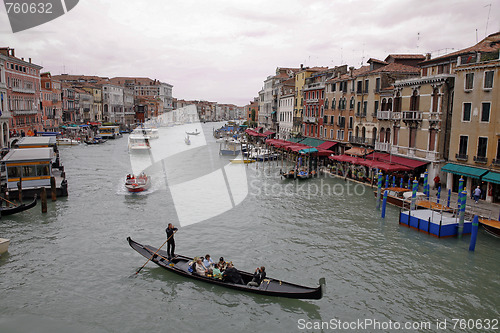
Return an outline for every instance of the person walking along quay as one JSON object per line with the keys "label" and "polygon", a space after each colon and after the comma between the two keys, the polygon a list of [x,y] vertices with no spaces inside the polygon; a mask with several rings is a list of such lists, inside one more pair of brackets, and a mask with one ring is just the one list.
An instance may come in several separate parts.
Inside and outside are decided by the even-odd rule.
{"label": "person walking along quay", "polygon": [[473,193],[475,202],[477,204],[479,199],[481,195],[481,191],[480,186],[477,186]]}
{"label": "person walking along quay", "polygon": [[166,227],[167,241],[167,257],[170,259],[175,257],[175,245],[174,234],[179,230],[173,226],[172,223],[169,223],[167,229]]}

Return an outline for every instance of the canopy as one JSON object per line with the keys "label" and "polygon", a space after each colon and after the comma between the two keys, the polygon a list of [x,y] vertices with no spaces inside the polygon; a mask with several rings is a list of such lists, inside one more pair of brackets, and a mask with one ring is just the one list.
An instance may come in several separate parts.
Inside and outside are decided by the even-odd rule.
{"label": "canopy", "polygon": [[425,165],[429,163],[428,161],[424,161],[407,158],[398,156],[390,155],[386,155],[388,156],[382,156],[378,158],[379,160],[402,165],[406,166],[412,169]]}
{"label": "canopy", "polygon": [[329,149],[337,144],[337,142],[326,141],[321,144],[317,146],[317,148],[328,149]]}
{"label": "canopy", "polygon": [[317,147],[325,142],[325,141],[314,138],[306,138],[301,141],[300,142],[300,143],[308,145],[313,147]]}
{"label": "canopy", "polygon": [[356,147],[354,147],[344,152],[344,154],[355,156],[364,156],[374,151],[371,149]]}
{"label": "canopy", "polygon": [[276,133],[273,131],[267,130],[269,131],[265,131],[263,134],[264,136],[268,136]]}
{"label": "canopy", "polygon": [[345,162],[354,163],[358,161],[358,158],[356,157],[351,156],[347,155],[343,154],[345,155],[335,155],[329,156],[329,159],[335,160],[341,162]]}
{"label": "canopy", "polygon": [[482,180],[485,181],[492,183],[500,184],[500,173],[495,172],[491,171],[490,171],[485,175],[483,176]]}
{"label": "canopy", "polygon": [[484,175],[489,171],[487,170],[473,167],[469,166],[455,164],[451,163],[447,163],[446,165],[441,168],[442,171],[459,175],[461,175],[478,179]]}
{"label": "canopy", "polygon": [[306,148],[299,150],[299,153],[304,154],[309,154],[316,153],[319,151],[315,148]]}
{"label": "canopy", "polygon": [[253,130],[250,129],[246,129],[248,130],[245,130],[245,134],[246,133],[251,136],[262,137],[266,137],[266,135],[261,133],[259,133]]}

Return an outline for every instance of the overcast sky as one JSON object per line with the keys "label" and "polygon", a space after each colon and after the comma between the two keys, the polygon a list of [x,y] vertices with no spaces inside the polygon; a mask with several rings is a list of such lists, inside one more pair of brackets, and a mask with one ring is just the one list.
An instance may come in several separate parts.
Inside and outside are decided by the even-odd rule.
{"label": "overcast sky", "polygon": [[371,58],[383,59],[390,53],[431,53],[435,56],[471,46],[489,34],[500,31],[500,0],[385,0],[381,1],[293,0],[125,0],[116,1],[80,0],[77,6],[66,14],[40,26],[13,35],[4,6],[0,6],[0,45],[16,48],[16,56],[28,58],[53,74],[61,73],[106,76],[135,76],[148,77],[172,84],[174,97],[181,99],[200,99],[243,106],[257,96],[267,76],[274,74],[276,67],[323,66],[331,67],[346,64],[357,67]]}

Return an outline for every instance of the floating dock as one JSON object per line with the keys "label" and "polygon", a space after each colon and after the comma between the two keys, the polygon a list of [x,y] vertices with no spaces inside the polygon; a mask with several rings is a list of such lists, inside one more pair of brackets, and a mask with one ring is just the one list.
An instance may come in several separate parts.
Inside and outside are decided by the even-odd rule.
{"label": "floating dock", "polygon": [[[457,236],[458,234],[459,221],[458,214],[442,211],[443,212],[426,209],[420,209],[416,210],[402,210],[399,215],[399,223],[423,232],[430,234],[439,238]],[[472,222],[465,220],[464,225],[463,234],[471,234]]]}

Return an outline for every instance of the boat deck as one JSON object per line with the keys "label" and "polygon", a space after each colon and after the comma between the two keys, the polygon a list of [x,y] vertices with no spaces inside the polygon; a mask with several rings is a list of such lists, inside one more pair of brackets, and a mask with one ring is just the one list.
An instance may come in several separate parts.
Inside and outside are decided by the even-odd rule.
{"label": "boat deck", "polygon": [[415,204],[419,207],[426,209],[430,209],[438,211],[442,211],[451,212],[454,210],[450,207],[430,201],[419,201]]}
{"label": "boat deck", "polygon": [[[449,237],[458,235],[459,217],[451,213],[435,211],[427,209],[418,209],[420,210],[401,211],[399,219],[399,223],[420,231],[426,232],[439,238],[444,237]],[[471,232],[472,222],[465,219],[463,229],[463,234],[467,234]]]}

